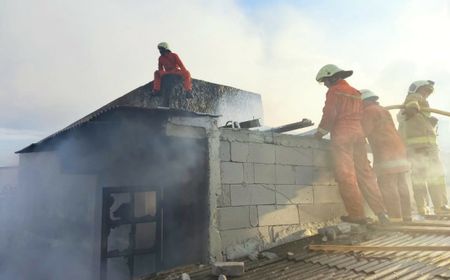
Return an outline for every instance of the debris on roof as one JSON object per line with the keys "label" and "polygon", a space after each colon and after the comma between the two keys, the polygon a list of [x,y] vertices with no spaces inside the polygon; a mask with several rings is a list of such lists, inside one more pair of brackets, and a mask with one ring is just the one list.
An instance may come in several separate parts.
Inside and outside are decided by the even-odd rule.
{"label": "debris on roof", "polygon": [[[304,248],[304,244],[294,242],[282,247],[287,251],[282,254],[277,248],[272,249],[277,251],[277,258],[262,258],[253,261],[249,260],[245,262],[245,273],[241,276],[232,278],[245,280],[260,279],[450,279],[450,232],[442,229],[450,230],[450,221],[423,221],[423,222],[399,223],[389,226],[382,226],[370,227],[366,230],[360,230],[361,234],[369,233],[370,240],[364,241],[356,245],[336,244],[339,240],[309,246],[310,250]],[[192,280],[201,280],[218,279],[212,275],[210,266],[191,266],[188,271],[184,268],[190,275]],[[155,276],[141,279],[150,280],[167,280],[172,278],[176,270],[162,272]],[[426,233],[419,232],[415,229],[423,227],[423,223],[430,223],[436,225]],[[346,230],[342,235],[349,234]]]}

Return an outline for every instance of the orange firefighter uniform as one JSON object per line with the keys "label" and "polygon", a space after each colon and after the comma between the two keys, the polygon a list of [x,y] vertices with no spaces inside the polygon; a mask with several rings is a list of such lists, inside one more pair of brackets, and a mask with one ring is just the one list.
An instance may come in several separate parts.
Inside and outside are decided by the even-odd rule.
{"label": "orange firefighter uniform", "polygon": [[412,166],[412,179],[414,196],[419,214],[427,214],[428,196],[427,189],[429,193],[435,210],[435,212],[447,206],[448,202],[446,189],[445,174],[444,169],[439,156],[439,151],[436,139],[435,123],[429,112],[426,112],[421,109],[430,107],[426,97],[416,92],[408,94],[404,103],[405,111],[410,111],[417,112],[408,116],[403,114],[399,122],[399,131],[407,147],[407,154]]}
{"label": "orange firefighter uniform", "polygon": [[371,147],[374,159],[374,169],[377,174],[378,182],[389,217],[394,218],[402,218],[406,220],[411,220],[411,213],[410,196],[408,186],[408,179],[410,167],[406,154],[406,149],[389,112],[374,100],[372,101],[364,101],[364,112],[362,122],[363,128]]}
{"label": "orange firefighter uniform", "polygon": [[159,91],[161,87],[161,80],[164,75],[172,74],[179,75],[183,78],[183,86],[186,91],[190,92],[192,89],[192,83],[190,74],[188,70],[187,70],[177,54],[170,51],[164,54],[159,57],[158,64],[158,70],[154,74],[153,91]]}
{"label": "orange firefighter uniform", "polygon": [[340,80],[328,88],[322,119],[318,128],[318,132],[326,135],[329,131],[331,135],[331,151],[333,158],[335,173],[335,177],[349,217],[356,220],[365,218],[361,193],[363,194],[373,212],[378,215],[384,213],[385,209],[382,200],[381,194],[376,181],[376,177],[367,158],[366,142],[361,123],[363,108],[361,98],[359,91],[350,86],[345,80]]}

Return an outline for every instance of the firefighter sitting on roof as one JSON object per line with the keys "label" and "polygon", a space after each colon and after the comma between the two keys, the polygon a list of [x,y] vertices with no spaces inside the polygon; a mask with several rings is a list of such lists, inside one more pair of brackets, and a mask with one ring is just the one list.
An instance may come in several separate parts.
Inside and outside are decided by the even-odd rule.
{"label": "firefighter sitting on roof", "polygon": [[169,74],[173,74],[181,76],[183,79],[183,86],[186,93],[186,98],[193,98],[191,93],[192,89],[192,83],[190,74],[188,70],[187,70],[177,54],[172,52],[169,47],[168,43],[164,42],[158,43],[158,49],[161,54],[158,61],[158,70],[154,74],[153,90],[153,94],[159,93],[161,86],[161,81],[162,77]]}

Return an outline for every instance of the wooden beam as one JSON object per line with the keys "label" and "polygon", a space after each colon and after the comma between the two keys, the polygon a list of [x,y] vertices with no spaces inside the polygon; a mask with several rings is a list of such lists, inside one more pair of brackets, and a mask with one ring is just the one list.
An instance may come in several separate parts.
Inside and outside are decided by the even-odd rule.
{"label": "wooden beam", "polygon": [[417,225],[419,226],[401,225],[390,225],[384,226],[376,225],[372,225],[371,228],[382,231],[390,231],[399,232],[414,233],[433,234],[450,235],[450,227],[432,226],[423,226]]}
{"label": "wooden beam", "polygon": [[448,227],[450,230],[450,221],[448,220],[423,220],[423,221],[403,222],[391,222],[391,225],[400,226],[422,226],[441,227]]}
{"label": "wooden beam", "polygon": [[340,252],[361,251],[450,251],[450,246],[388,246],[390,247],[382,246],[375,246],[353,245],[309,245],[309,249],[313,251],[336,251]]}

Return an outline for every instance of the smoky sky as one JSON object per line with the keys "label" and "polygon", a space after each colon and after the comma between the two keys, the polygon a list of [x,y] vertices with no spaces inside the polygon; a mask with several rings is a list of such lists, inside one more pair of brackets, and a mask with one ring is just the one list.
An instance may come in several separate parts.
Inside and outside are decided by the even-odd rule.
{"label": "smoky sky", "polygon": [[[167,41],[180,56],[194,78],[236,87],[262,94],[266,125],[274,126],[309,118],[318,123],[323,105],[325,88],[314,80],[319,68],[325,64],[333,63],[356,72],[348,81],[357,88],[368,88],[378,93],[383,104],[397,104],[403,101],[408,86],[414,80],[431,79],[436,81],[436,95],[429,100],[439,109],[450,110],[449,94],[450,90],[450,39],[445,35],[450,29],[449,0],[384,2],[376,1],[298,1],[267,1],[262,4],[252,1],[239,0],[139,1],[113,1],[1,0],[0,7],[0,122],[0,129],[12,131],[21,139],[31,131],[35,132],[28,142],[35,142],[75,121],[114,99],[153,79],[153,73],[157,66],[158,53],[155,47],[158,42]],[[1,134],[0,139],[0,165],[8,164],[13,151],[23,147],[23,141],[16,141]]]}

